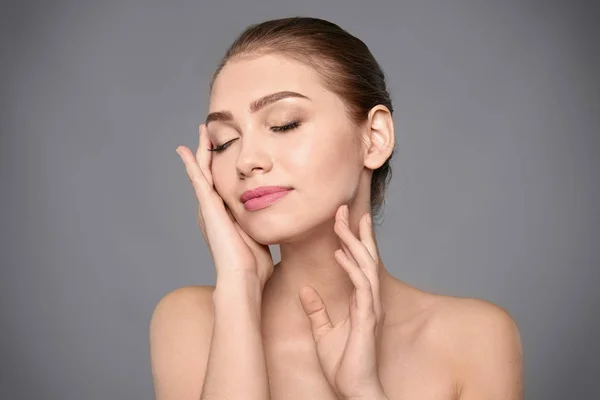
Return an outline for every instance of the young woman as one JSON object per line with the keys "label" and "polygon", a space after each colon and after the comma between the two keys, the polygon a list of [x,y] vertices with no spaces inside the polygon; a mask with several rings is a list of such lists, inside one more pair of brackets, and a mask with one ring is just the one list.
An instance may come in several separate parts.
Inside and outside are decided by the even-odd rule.
{"label": "young woman", "polygon": [[[199,129],[199,145],[195,154],[184,146],[177,147],[199,202],[198,222],[213,257],[217,275],[216,286],[185,287],[169,293],[157,304],[150,326],[151,362],[157,400],[212,399],[300,399],[409,399],[514,400],[523,398],[520,337],[514,321],[504,309],[483,300],[453,297],[424,292],[389,274],[379,255],[371,214],[377,215],[383,202],[394,146],[393,110],[382,70],[364,43],[329,21],[311,18],[285,18],[254,25],[241,34],[227,52],[210,85],[209,115]],[[280,244],[281,261],[275,266],[268,248],[270,244]]]}

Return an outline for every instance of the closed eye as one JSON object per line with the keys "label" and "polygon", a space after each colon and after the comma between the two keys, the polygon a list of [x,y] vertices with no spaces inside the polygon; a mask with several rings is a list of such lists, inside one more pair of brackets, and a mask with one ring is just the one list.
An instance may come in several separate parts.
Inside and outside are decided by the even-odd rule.
{"label": "closed eye", "polygon": [[280,132],[290,130],[298,127],[301,124],[297,121],[295,121],[288,124],[281,126],[274,126],[270,129],[276,132]]}
{"label": "closed eye", "polygon": [[215,147],[211,149],[210,147],[208,150],[209,151],[219,153],[223,151],[234,141],[238,139],[239,138],[235,138],[221,145]]}
{"label": "closed eye", "polygon": [[[271,130],[275,132],[282,132],[294,129],[300,126],[300,122],[296,121],[295,121],[288,124],[281,126],[275,126],[271,127]],[[225,150],[231,143],[240,138],[236,138],[214,148],[207,150],[214,152],[219,153]]]}

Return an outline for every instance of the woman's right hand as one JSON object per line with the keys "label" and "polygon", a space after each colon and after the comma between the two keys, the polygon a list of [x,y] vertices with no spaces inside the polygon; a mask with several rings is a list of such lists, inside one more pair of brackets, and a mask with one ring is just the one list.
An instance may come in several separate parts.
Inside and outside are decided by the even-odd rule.
{"label": "woman's right hand", "polygon": [[271,275],[275,266],[268,246],[258,243],[247,234],[236,221],[233,215],[221,197],[216,191],[213,184],[212,172],[210,168],[212,156],[209,150],[212,146],[208,137],[206,125],[202,123],[199,127],[199,144],[195,157],[190,149],[184,146],[178,146],[177,151],[185,165],[188,176],[193,185],[198,202],[198,223],[213,258],[217,274],[217,279],[230,276],[241,277],[258,277],[262,288]]}

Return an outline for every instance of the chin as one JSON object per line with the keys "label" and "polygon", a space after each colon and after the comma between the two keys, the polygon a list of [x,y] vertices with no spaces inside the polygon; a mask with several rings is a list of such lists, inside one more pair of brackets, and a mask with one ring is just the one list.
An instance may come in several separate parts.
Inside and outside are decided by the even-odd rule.
{"label": "chin", "polygon": [[318,235],[317,230],[325,228],[330,219],[325,216],[321,218],[314,213],[309,213],[310,217],[302,217],[298,212],[292,213],[288,212],[285,216],[280,213],[275,213],[257,218],[255,220],[249,219],[240,224],[245,231],[257,242],[264,245],[278,245],[284,243],[290,243],[303,241]]}
{"label": "chin", "polygon": [[261,220],[251,221],[246,221],[240,224],[247,234],[257,242],[264,245],[277,245],[283,242],[293,241],[304,233],[305,229],[297,223],[293,223],[291,220],[287,222],[287,218],[282,218],[281,216],[277,216],[272,223]]}

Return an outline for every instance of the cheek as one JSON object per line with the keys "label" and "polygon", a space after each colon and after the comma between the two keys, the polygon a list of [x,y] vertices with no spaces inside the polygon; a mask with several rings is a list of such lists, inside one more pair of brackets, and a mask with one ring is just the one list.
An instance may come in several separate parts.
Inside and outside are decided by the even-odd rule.
{"label": "cheek", "polygon": [[340,195],[344,197],[352,196],[356,189],[362,168],[358,158],[356,144],[349,138],[350,132],[343,131],[335,134],[317,134],[300,139],[288,148],[294,150],[286,152],[286,156],[282,161],[289,166],[285,169],[292,172],[297,184],[305,191],[322,196]]}

